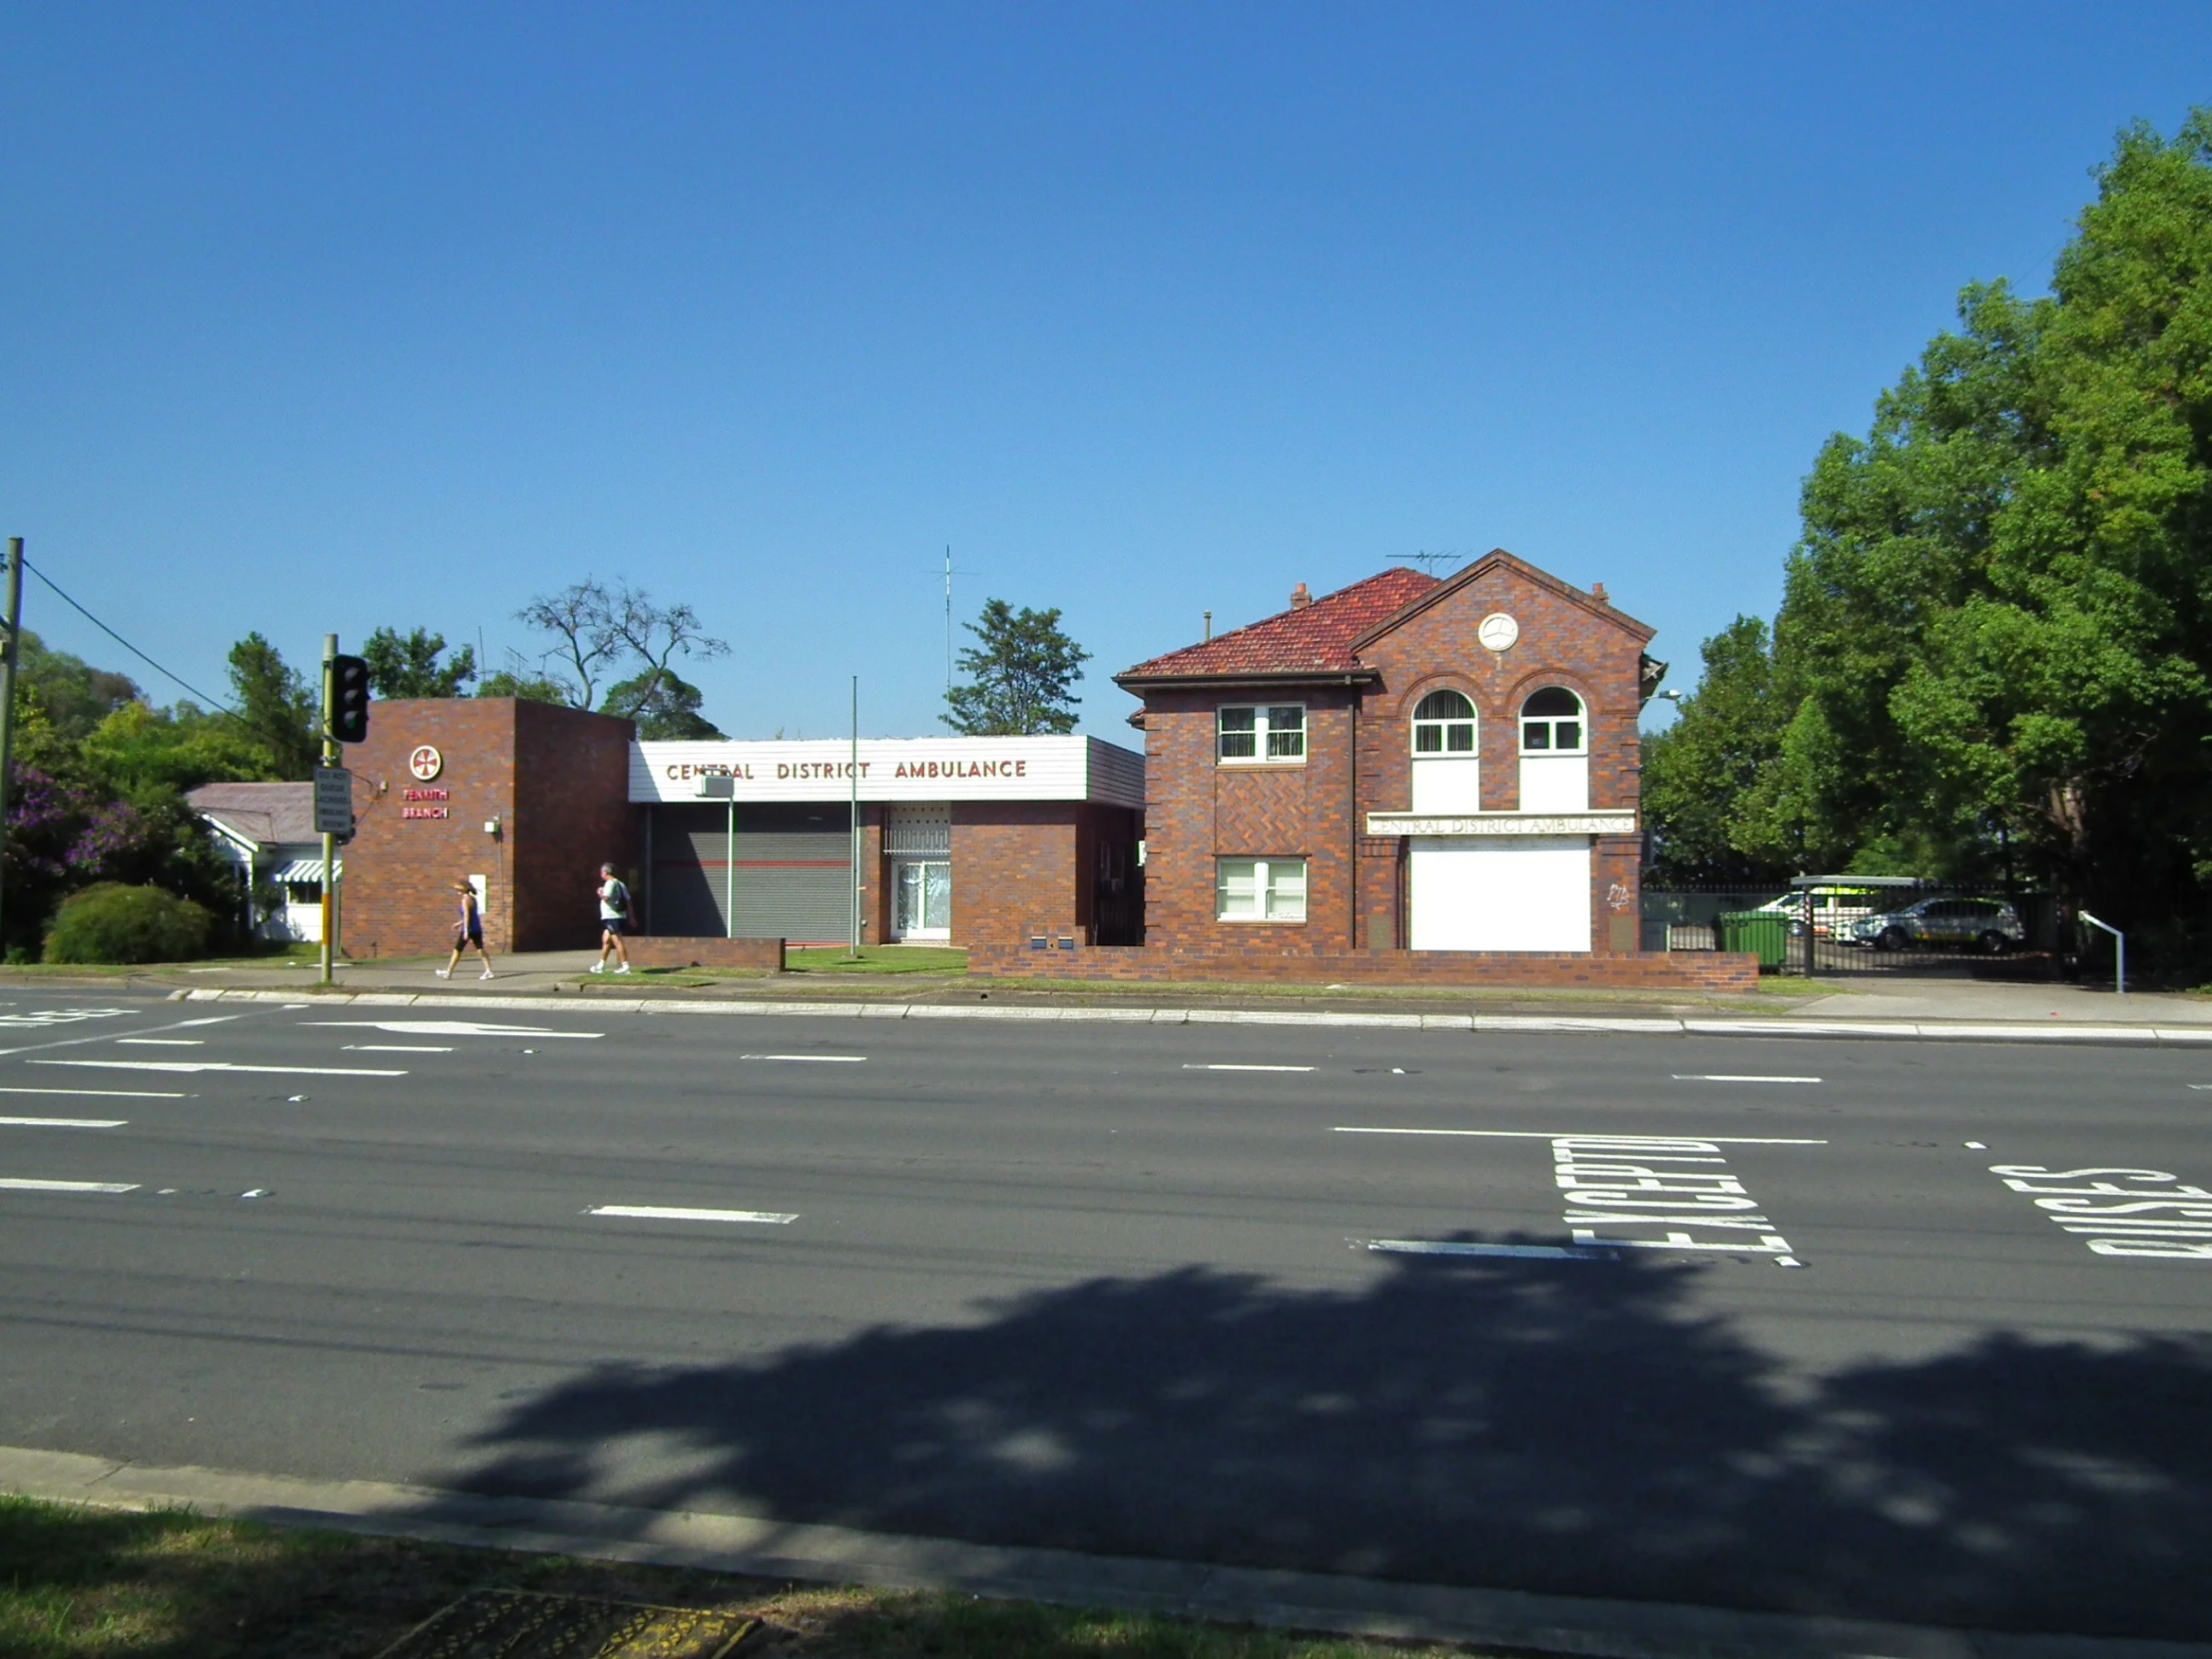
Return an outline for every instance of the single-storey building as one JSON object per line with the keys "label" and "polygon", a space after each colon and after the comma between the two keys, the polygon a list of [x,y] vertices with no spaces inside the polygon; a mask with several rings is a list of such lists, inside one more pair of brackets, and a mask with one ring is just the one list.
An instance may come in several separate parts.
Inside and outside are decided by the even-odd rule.
{"label": "single-storey building", "polygon": [[[321,936],[321,893],[323,872],[320,841],[314,827],[312,783],[217,783],[188,792],[187,801],[208,827],[216,848],[236,869],[240,878],[239,919],[252,936],[277,941],[318,942]],[[255,888],[274,887],[279,896],[275,906],[256,906]]]}
{"label": "single-storey building", "polygon": [[863,941],[964,941],[980,932],[1036,928],[1085,943],[1136,942],[1142,922],[1136,866],[1144,786],[1143,756],[1091,738],[861,740],[855,753],[849,741],[638,743],[628,720],[522,700],[379,701],[372,706],[368,741],[348,750],[357,827],[343,887],[342,944],[355,957],[429,954],[444,949],[456,907],[452,884],[465,876],[482,892],[487,941],[495,952],[588,946],[598,939],[595,887],[600,862],[614,862],[632,889],[639,932],[706,940],[784,938],[795,944],[845,942],[857,898]]}

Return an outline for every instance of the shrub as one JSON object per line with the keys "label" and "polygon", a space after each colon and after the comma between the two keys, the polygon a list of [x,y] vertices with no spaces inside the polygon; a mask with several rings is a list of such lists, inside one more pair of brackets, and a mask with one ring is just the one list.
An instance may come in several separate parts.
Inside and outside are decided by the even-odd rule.
{"label": "shrub", "polygon": [[50,963],[130,963],[182,960],[202,955],[216,919],[206,907],[156,887],[107,882],[86,888],[63,901],[45,943],[44,960]]}

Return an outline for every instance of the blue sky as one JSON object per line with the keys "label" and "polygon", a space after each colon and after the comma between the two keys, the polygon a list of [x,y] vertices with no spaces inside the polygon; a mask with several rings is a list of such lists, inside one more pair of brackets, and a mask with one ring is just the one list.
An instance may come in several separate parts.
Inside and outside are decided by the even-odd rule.
{"label": "blue sky", "polygon": [[[1084,729],[1132,743],[1113,670],[1281,608],[1298,580],[1323,593],[1418,553],[1510,549],[1646,619],[1687,689],[1701,640],[1742,610],[1772,614],[1802,478],[1827,433],[1866,428],[1875,395],[1950,316],[1959,285],[2001,276],[2039,289],[2118,128],[2140,118],[2167,132],[2212,93],[2212,9],[2199,4],[1747,6],[1429,5],[55,5],[0,3],[0,530],[115,628],[198,686],[220,691],[229,643],[255,628],[306,663],[325,633],[426,625],[490,653],[539,648],[512,615],[525,599],[594,573],[692,603],[734,654],[696,669],[710,716],[736,737],[841,733],[854,672],[870,736],[941,731],[943,548],[952,545],[962,618],[987,596],[1057,608],[1090,652]],[[176,695],[31,583],[25,622],[54,643]]]}

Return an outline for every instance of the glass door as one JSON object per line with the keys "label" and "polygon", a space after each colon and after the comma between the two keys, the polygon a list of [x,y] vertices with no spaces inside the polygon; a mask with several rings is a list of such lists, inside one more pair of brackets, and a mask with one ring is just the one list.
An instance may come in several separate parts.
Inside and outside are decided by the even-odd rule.
{"label": "glass door", "polygon": [[899,860],[895,866],[893,936],[901,940],[941,940],[950,938],[951,900],[951,868],[949,860]]}

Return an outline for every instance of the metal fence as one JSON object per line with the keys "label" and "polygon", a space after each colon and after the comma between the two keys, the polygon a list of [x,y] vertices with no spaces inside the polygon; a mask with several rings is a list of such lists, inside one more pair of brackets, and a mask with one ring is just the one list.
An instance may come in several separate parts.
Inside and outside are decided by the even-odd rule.
{"label": "metal fence", "polygon": [[1722,918],[1752,911],[1773,918],[1764,931],[1780,960],[1769,960],[1773,971],[1803,975],[2035,976],[2049,972],[2058,956],[2077,947],[2063,938],[2059,908],[2053,896],[1998,885],[1842,876],[1803,878],[1789,886],[1645,886],[1642,895],[1642,949],[1654,951],[1707,951],[1721,948],[1732,925]]}

